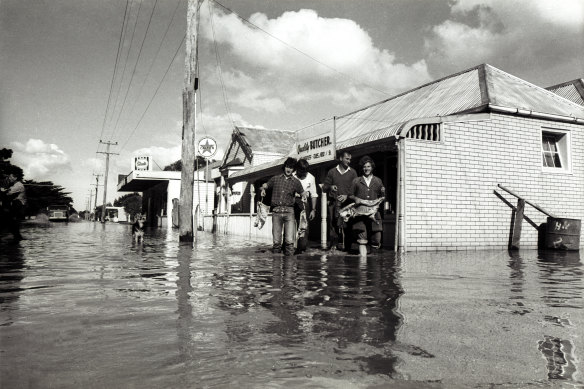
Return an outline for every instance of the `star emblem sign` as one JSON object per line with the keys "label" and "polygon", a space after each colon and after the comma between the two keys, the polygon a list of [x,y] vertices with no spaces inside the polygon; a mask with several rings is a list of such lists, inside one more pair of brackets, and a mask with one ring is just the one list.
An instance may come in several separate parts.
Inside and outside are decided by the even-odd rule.
{"label": "star emblem sign", "polygon": [[199,152],[204,156],[210,156],[214,154],[216,146],[215,142],[211,139],[210,138],[206,138],[199,143]]}

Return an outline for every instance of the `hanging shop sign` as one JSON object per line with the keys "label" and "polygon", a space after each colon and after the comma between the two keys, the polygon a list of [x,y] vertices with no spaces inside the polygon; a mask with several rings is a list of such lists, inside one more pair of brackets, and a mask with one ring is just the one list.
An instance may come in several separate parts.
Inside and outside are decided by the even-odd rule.
{"label": "hanging shop sign", "polygon": [[335,142],[334,119],[329,119],[304,128],[297,131],[296,151],[298,159],[303,158],[312,164],[331,160],[335,159]]}
{"label": "hanging shop sign", "polygon": [[214,138],[210,137],[207,136],[199,140],[198,147],[198,153],[203,157],[208,159],[214,156],[217,150],[217,144]]}

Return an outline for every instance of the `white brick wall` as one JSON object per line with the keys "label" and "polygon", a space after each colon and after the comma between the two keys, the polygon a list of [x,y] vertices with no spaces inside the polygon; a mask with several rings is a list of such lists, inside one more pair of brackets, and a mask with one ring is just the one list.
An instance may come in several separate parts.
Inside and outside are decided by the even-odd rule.
{"label": "white brick wall", "polygon": [[[495,190],[516,207],[517,199],[496,186],[500,184],[560,217],[574,218],[584,220],[584,126],[504,115],[493,114],[490,120],[477,122],[443,123],[443,143],[406,139],[406,240],[407,250],[456,250],[496,248],[506,248],[510,237],[512,209],[494,194]],[[542,173],[541,126],[570,130],[572,147],[572,174]],[[524,219],[521,237],[521,248],[537,248],[537,231]],[[538,225],[546,221],[547,216],[526,204],[525,215]],[[584,245],[584,235],[580,242]]]}

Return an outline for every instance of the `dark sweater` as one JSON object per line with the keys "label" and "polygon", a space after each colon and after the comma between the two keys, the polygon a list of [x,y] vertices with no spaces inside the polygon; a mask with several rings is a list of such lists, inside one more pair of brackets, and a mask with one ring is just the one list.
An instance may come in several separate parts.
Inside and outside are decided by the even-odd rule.
{"label": "dark sweater", "polygon": [[353,180],[357,178],[357,174],[355,170],[351,168],[350,170],[341,175],[336,166],[328,171],[327,175],[323,183],[323,192],[330,194],[331,190],[331,186],[336,185],[337,189],[336,195],[350,195],[351,185]]}

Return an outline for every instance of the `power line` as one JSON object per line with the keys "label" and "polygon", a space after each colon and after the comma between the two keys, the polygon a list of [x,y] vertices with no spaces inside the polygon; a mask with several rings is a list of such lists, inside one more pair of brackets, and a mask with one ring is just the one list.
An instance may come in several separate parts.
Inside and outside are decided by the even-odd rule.
{"label": "power line", "polygon": [[360,84],[384,94],[390,96],[390,93],[379,89],[359,80],[357,80],[351,76],[336,69],[328,65],[308,54],[302,51],[279,38],[270,33],[246,19],[241,16],[229,8],[215,0],[208,0],[214,2],[227,11],[233,14],[242,21],[259,30],[288,47],[294,50],[310,59],[319,64],[333,71],[338,74],[348,78],[354,82]]}
{"label": "power line", "polygon": [[[129,45],[124,62],[124,67],[121,76],[120,82],[117,93],[113,111],[112,116],[110,119],[111,124],[111,120],[115,115],[115,109],[118,103],[120,92],[122,88],[124,78],[129,56],[133,43],[134,36],[141,9],[142,2],[140,1],[137,14],[131,36]],[[119,120],[119,115],[121,115],[121,109],[117,119]],[[112,136],[110,139],[114,137],[112,132]]]}
{"label": "power line", "polygon": [[[162,39],[161,39],[154,57],[150,63],[150,66],[137,94],[138,95],[134,100],[129,112],[130,112],[129,117],[133,113],[137,102],[140,98],[142,96],[142,92],[147,80],[151,73],[154,64],[159,55],[161,49],[164,41],[167,35],[174,20],[176,13],[181,2],[181,0],[177,0],[172,16],[169,23],[168,23]],[[129,118],[126,121],[126,125],[128,124]]]}
{"label": "power line", "polygon": [[111,100],[114,82],[117,70],[118,61],[120,53],[123,40],[122,37],[123,37],[124,27],[126,23],[126,17],[128,9],[129,1],[130,0],[126,0],[126,4],[123,21],[121,30],[120,31],[120,35],[119,40],[116,57],[114,68],[114,70],[111,81],[107,104],[101,131],[100,138],[104,135],[103,134]]}
{"label": "power line", "polygon": [[223,95],[224,104],[230,121],[233,126],[235,126],[231,113],[228,102],[225,85],[224,83],[221,64],[215,33],[213,14],[211,6],[211,2],[209,0],[208,4],[211,24],[216,59],[218,70],[221,87]]}
{"label": "power line", "polygon": [[157,94],[165,78],[169,71],[172,64],[184,42],[186,38],[186,33],[182,39],[180,44],[177,48],[175,53],[168,66],[164,74],[147,106],[141,116],[140,119],[130,134],[125,142],[122,146],[120,150],[123,150],[127,144],[142,121],[145,115]]}
{"label": "power line", "polygon": [[112,132],[110,139],[112,139],[116,131],[122,113],[126,103],[127,97],[133,81],[136,71],[136,69],[141,57],[144,44],[149,31],[152,19],[158,0],[155,0],[148,22],[146,30],[140,46],[138,54],[132,73],[126,92],[118,118]]}

